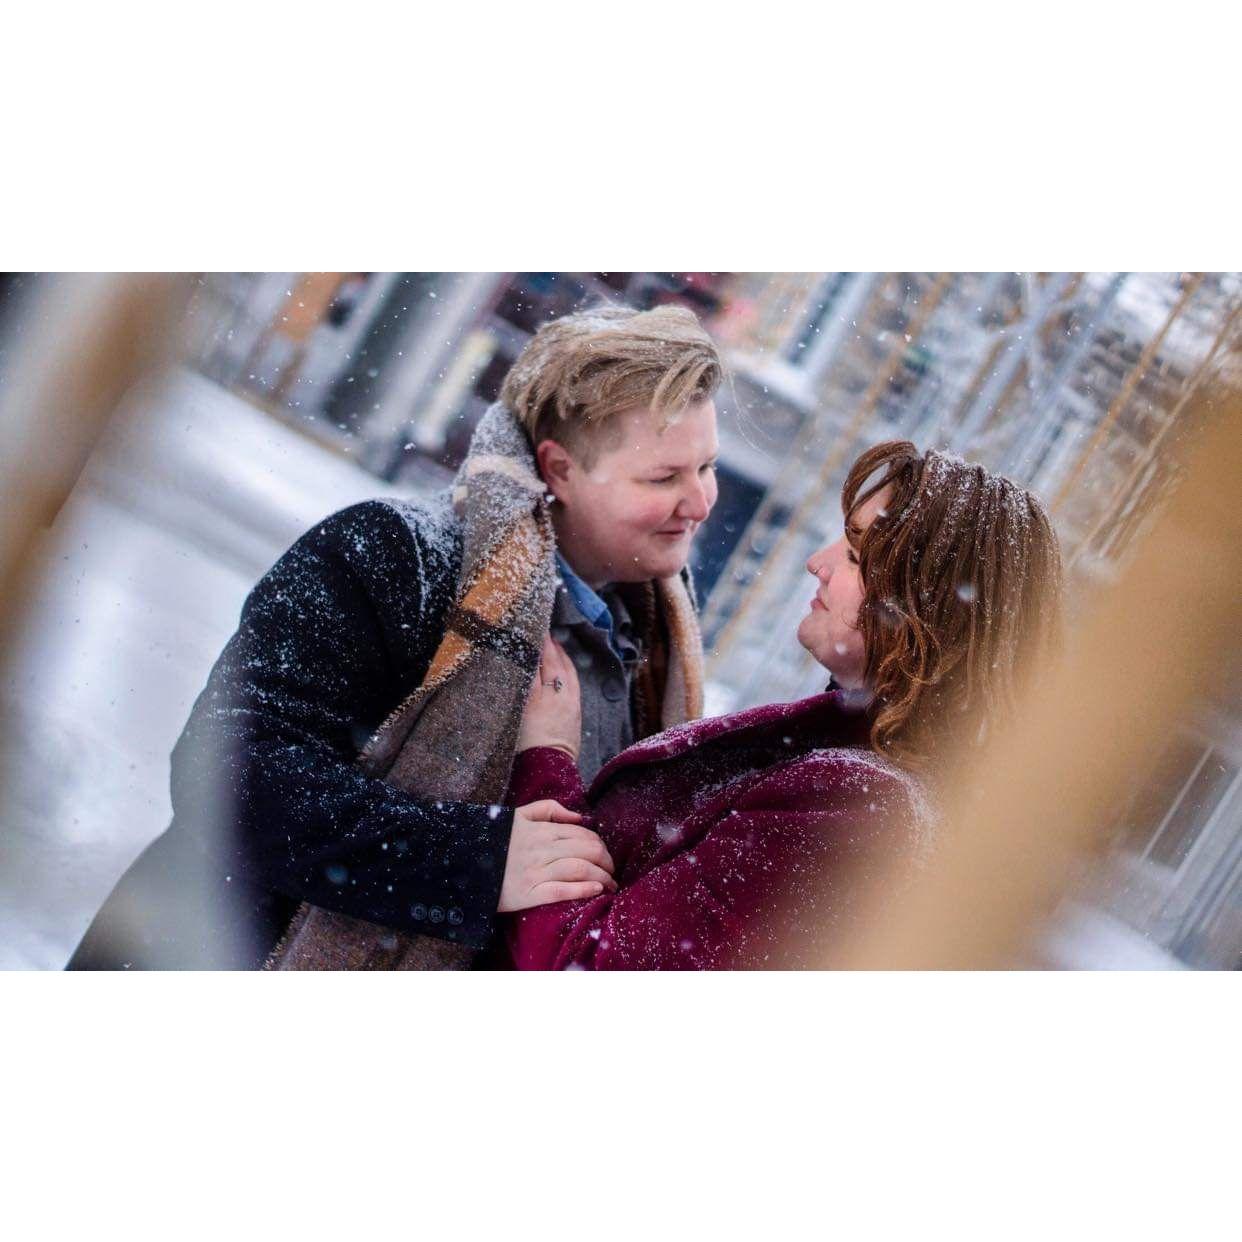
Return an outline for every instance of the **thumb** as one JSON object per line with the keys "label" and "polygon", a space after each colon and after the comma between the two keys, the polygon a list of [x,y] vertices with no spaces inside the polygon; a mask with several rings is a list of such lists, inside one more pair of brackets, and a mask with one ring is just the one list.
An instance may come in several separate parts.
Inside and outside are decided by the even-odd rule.
{"label": "thumb", "polygon": [[569,810],[553,799],[546,799],[531,805],[527,810],[528,815],[532,818],[554,822],[580,824],[584,821],[584,817],[580,814]]}

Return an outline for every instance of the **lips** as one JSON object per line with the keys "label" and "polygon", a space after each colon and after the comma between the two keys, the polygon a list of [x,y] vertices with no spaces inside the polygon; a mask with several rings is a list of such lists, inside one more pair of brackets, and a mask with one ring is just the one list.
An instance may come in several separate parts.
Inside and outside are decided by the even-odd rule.
{"label": "lips", "polygon": [[827,611],[825,606],[817,595],[812,597],[810,604],[811,610],[813,611],[817,609]]}

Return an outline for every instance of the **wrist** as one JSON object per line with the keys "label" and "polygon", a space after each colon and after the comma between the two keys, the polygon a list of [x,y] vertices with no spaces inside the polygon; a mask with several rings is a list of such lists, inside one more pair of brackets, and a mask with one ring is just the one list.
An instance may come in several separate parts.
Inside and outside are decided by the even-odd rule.
{"label": "wrist", "polygon": [[581,784],[581,775],[575,754],[563,744],[541,743],[525,748],[516,754],[509,790],[509,801],[517,807],[545,798],[554,798],[569,806]]}
{"label": "wrist", "polygon": [[538,741],[519,745],[516,753],[524,754],[534,750],[545,749],[558,751],[566,755],[576,762],[578,757],[578,752],[567,744],[562,742]]}

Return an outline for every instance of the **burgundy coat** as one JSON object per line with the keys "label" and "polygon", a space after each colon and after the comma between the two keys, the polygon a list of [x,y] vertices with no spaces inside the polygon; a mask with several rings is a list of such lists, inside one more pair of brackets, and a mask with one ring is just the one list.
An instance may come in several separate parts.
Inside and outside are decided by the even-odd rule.
{"label": "burgundy coat", "polygon": [[771,705],[679,726],[630,747],[607,764],[585,792],[573,761],[562,751],[540,747],[520,753],[509,793],[515,806],[549,797],[588,815],[613,855],[619,892],[536,908],[507,918],[505,933],[513,964],[522,969],[644,969],[816,967],[853,912],[861,884],[879,855],[924,841],[930,822],[919,784],[866,746],[870,720],[835,691],[788,704]]}

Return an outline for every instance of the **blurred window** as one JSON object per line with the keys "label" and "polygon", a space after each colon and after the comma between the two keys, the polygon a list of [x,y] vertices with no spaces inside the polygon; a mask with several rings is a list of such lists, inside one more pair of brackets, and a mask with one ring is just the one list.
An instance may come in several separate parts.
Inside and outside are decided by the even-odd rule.
{"label": "blurred window", "polygon": [[842,291],[854,277],[854,273],[848,272],[833,273],[825,283],[802,330],[786,349],[785,356],[793,365],[801,365],[809,355],[817,337],[824,331]]}
{"label": "blurred window", "polygon": [[1126,815],[1129,846],[1141,857],[1175,870],[1181,866],[1231,786],[1239,777],[1239,765],[1216,747],[1191,734],[1180,734],[1165,750],[1130,805]]}

